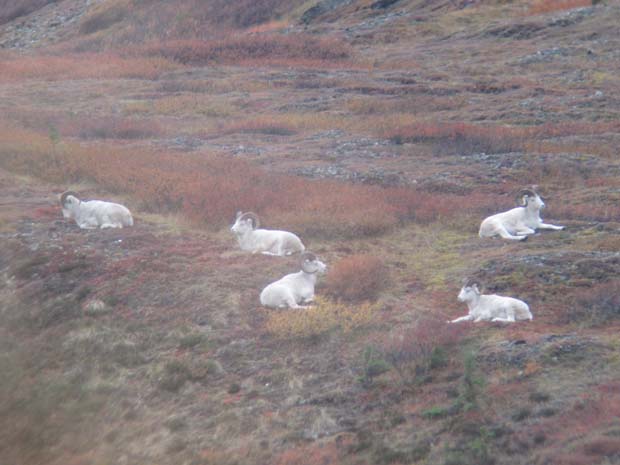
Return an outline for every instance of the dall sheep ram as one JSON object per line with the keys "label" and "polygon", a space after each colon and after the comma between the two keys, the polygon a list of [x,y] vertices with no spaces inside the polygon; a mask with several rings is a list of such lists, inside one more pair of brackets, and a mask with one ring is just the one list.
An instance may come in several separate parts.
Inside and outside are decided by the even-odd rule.
{"label": "dall sheep ram", "polygon": [[516,197],[517,203],[519,206],[510,210],[487,217],[481,224],[479,231],[479,237],[492,237],[498,235],[505,239],[516,240],[526,240],[529,234],[534,234],[536,229],[541,229],[562,230],[565,226],[559,226],[543,223],[539,212],[545,207],[545,203],[538,193],[532,189],[526,188],[520,190]]}
{"label": "dall sheep ram", "polygon": [[121,228],[129,226],[133,226],[133,219],[131,213],[125,206],[115,203],[97,200],[85,201],[81,201],[77,193],[70,191],[66,191],[60,195],[60,202],[64,218],[73,219],[81,229],[114,228]]}
{"label": "dall sheep ram", "polygon": [[287,308],[299,309],[308,307],[300,304],[306,304],[312,302],[314,298],[314,290],[317,278],[317,274],[323,274],[326,270],[326,265],[322,262],[312,253],[308,252],[304,252],[301,257],[301,271],[289,274],[278,280],[266,286],[260,294],[260,304],[266,307],[279,308]]}
{"label": "dall sheep ram", "polygon": [[504,322],[514,322],[518,320],[532,320],[533,318],[528,305],[524,302],[514,298],[496,295],[483,295],[479,288],[480,284],[476,281],[468,281],[462,288],[458,296],[458,300],[467,304],[469,311],[468,315],[449,321],[449,323],[455,323],[463,321],[470,321],[477,322],[481,321]]}
{"label": "dall sheep ram", "polygon": [[287,231],[259,229],[260,223],[258,216],[251,212],[243,213],[238,211],[234,225],[231,227],[231,231],[236,235],[240,246],[242,250],[271,255],[282,256],[304,251],[305,247],[297,235]]}

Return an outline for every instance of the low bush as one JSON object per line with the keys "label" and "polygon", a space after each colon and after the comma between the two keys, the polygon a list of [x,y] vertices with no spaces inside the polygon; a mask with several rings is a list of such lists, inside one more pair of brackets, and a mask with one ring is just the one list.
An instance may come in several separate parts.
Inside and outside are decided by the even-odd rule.
{"label": "low bush", "polygon": [[437,317],[422,317],[412,326],[392,333],[382,344],[382,351],[386,359],[397,372],[403,384],[410,385],[421,379],[433,369],[442,367],[448,363],[445,348],[457,344],[464,336],[464,328],[459,325],[447,325],[444,319]]}
{"label": "low bush", "polygon": [[614,280],[598,284],[590,288],[580,289],[574,296],[573,304],[566,318],[572,322],[578,322],[590,326],[598,326],[620,318],[620,279],[614,279]]}
{"label": "low bush", "polygon": [[594,0],[536,0],[529,6],[528,13],[532,15],[541,14],[583,7],[592,6]]}
{"label": "low bush", "polygon": [[371,345],[367,345],[364,349],[361,357],[362,361],[361,366],[361,371],[360,382],[367,387],[371,386],[374,379],[390,370],[390,365],[387,360],[385,360],[384,355],[381,350]]}
{"label": "low bush", "polygon": [[171,392],[176,392],[180,390],[187,381],[191,379],[191,373],[188,367],[180,361],[176,360],[171,360],[164,364],[155,375],[157,383],[160,389]]}
{"label": "low bush", "polygon": [[356,302],[368,300],[376,300],[382,290],[384,290],[388,283],[387,268],[379,257],[367,255],[353,255],[344,258],[337,262],[330,271],[327,276],[326,285],[326,292],[333,298],[340,300]]}

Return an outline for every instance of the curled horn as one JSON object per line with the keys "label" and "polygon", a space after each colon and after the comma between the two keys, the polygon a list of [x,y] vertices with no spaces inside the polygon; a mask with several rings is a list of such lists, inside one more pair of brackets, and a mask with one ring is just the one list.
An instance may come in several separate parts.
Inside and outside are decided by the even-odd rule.
{"label": "curled horn", "polygon": [[516,201],[517,205],[522,206],[528,205],[526,204],[528,203],[523,203],[522,200],[525,195],[527,195],[530,197],[535,197],[537,194],[533,189],[529,188],[521,188],[516,195]]}
{"label": "curled horn", "polygon": [[464,281],[464,287],[471,287],[476,286],[480,291],[482,288],[481,282],[476,279],[471,278]]}
{"label": "curled horn", "polygon": [[260,225],[260,221],[258,215],[252,212],[247,212],[245,213],[244,213],[238,217],[238,221],[249,219],[252,221],[252,225],[254,229],[258,228]]}
{"label": "curled horn", "polygon": [[73,191],[66,191],[62,193],[60,197],[60,203],[64,208],[67,197],[71,195],[79,199],[79,197],[77,193]]}
{"label": "curled horn", "polygon": [[306,262],[309,261],[314,261],[317,259],[316,255],[310,252],[303,252],[301,256],[301,266],[302,270],[308,273],[312,273],[315,271],[307,269]]}

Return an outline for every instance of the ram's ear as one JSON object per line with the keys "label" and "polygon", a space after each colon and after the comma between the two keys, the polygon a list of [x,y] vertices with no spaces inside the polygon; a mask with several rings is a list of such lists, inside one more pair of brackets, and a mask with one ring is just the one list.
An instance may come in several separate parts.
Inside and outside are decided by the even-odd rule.
{"label": "ram's ear", "polygon": [[237,219],[242,215],[242,211],[237,211],[236,215],[236,219]]}

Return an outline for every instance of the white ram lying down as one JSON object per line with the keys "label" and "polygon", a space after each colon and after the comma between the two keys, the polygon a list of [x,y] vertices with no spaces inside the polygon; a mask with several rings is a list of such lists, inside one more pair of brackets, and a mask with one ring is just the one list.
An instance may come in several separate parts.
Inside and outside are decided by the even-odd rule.
{"label": "white ram lying down", "polygon": [[455,323],[463,321],[470,321],[477,322],[481,321],[504,322],[514,322],[520,320],[532,320],[533,318],[528,305],[524,302],[514,298],[495,295],[482,295],[479,287],[479,283],[475,281],[468,281],[462,288],[458,296],[458,300],[467,304],[469,311],[468,315],[449,321],[449,323]]}
{"label": "white ram lying down", "polygon": [[529,234],[534,234],[536,229],[541,229],[562,230],[565,226],[558,226],[544,223],[540,217],[540,210],[544,208],[545,204],[542,198],[532,189],[521,189],[517,195],[517,203],[519,206],[508,211],[493,215],[485,219],[481,224],[479,231],[479,237],[492,237],[498,235],[505,239],[516,240],[526,240]]}
{"label": "white ram lying down", "polygon": [[131,213],[125,206],[115,203],[97,200],[85,201],[80,200],[77,193],[71,191],[67,191],[60,195],[60,203],[62,207],[63,216],[70,219],[74,219],[81,229],[114,228],[121,228],[129,226],[133,226],[133,219]]}
{"label": "white ram lying down", "polygon": [[271,255],[282,256],[304,251],[305,247],[297,235],[287,231],[259,229],[260,223],[258,216],[251,212],[243,213],[238,211],[234,225],[231,227],[231,231],[236,235],[240,246],[242,250]]}
{"label": "white ram lying down", "polygon": [[317,278],[317,274],[323,274],[326,270],[326,265],[317,258],[313,253],[306,252],[301,255],[301,271],[289,274],[278,280],[266,286],[260,294],[260,302],[263,306],[275,308],[307,308],[307,306],[299,305],[312,302],[314,298],[314,290]]}

